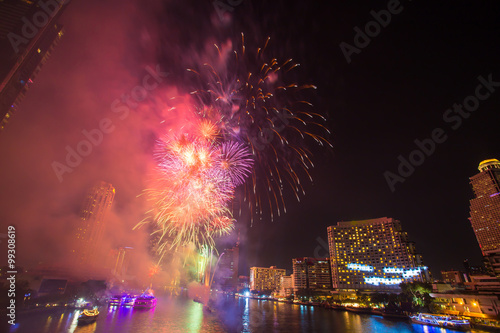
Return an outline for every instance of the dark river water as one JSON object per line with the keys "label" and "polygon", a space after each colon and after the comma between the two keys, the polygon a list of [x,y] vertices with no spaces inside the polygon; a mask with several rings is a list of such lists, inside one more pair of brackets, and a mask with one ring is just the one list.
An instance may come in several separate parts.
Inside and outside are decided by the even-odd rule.
{"label": "dark river water", "polygon": [[156,308],[147,310],[124,308],[101,307],[99,316],[96,322],[83,326],[77,326],[78,310],[53,310],[20,314],[16,317],[17,325],[10,327],[10,333],[56,333],[60,332],[91,333],[119,333],[136,332],[140,333],[161,332],[298,332],[425,332],[446,333],[457,332],[439,328],[414,324],[402,321],[390,321],[378,316],[331,310],[316,307],[242,298],[226,298],[219,302],[216,311],[210,312],[204,311],[202,305],[184,297],[166,297],[159,297]]}

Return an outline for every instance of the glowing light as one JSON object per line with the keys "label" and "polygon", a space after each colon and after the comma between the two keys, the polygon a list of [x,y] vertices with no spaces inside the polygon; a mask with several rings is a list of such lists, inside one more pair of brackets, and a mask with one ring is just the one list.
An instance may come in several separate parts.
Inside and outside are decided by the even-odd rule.
{"label": "glowing light", "polygon": [[[232,141],[225,141],[220,143],[212,122],[202,121],[189,125],[194,134],[186,133],[168,135],[158,142],[156,154],[157,164],[156,176],[153,181],[153,186],[145,191],[153,206],[149,213],[149,217],[157,228],[154,234],[160,235],[156,251],[163,257],[166,251],[176,247],[194,244],[197,249],[213,248],[215,244],[214,238],[229,233],[234,227],[234,221],[229,205],[234,196],[235,187],[245,182],[252,169],[253,161],[252,156],[245,144]],[[151,222],[146,218],[135,227]]]}
{"label": "glowing light", "polygon": [[378,285],[382,284],[387,285],[398,285],[403,282],[403,279],[399,278],[392,278],[372,277],[364,277],[364,281],[369,284]]}
{"label": "glowing light", "polygon": [[403,268],[391,267],[384,267],[383,270],[384,273],[388,273],[403,274],[404,270]]}
{"label": "glowing light", "polygon": [[354,263],[350,263],[346,265],[348,269],[361,271],[372,272],[374,271],[374,267],[367,265],[358,264]]}
{"label": "glowing light", "polygon": [[405,270],[402,274],[403,276],[403,278],[407,279],[419,275],[422,271],[427,269],[427,267],[423,266],[422,266],[414,268]]}

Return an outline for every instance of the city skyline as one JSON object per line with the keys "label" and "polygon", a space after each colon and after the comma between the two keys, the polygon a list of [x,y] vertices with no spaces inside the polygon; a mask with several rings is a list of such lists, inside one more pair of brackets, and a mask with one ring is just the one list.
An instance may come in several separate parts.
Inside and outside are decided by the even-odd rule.
{"label": "city skyline", "polygon": [[80,214],[81,219],[78,224],[73,226],[75,230],[75,243],[72,251],[79,266],[88,274],[95,274],[95,271],[103,270],[107,257],[102,243],[108,240],[103,238],[107,224],[106,218],[111,208],[115,195],[115,189],[111,184],[101,181],[89,189],[85,197]]}
{"label": "city skyline", "polygon": [[[417,244],[431,270],[460,269],[464,258],[479,265],[481,254],[468,219],[468,202],[473,197],[468,182],[480,161],[500,156],[499,140],[494,121],[499,98],[495,83],[485,86],[484,81],[500,81],[493,35],[487,28],[496,25],[492,12],[476,4],[450,12],[446,6],[438,5],[430,15],[420,4],[408,4],[403,12],[365,48],[348,63],[338,44],[342,42],[353,44],[354,28],[371,19],[370,10],[381,10],[382,5],[364,4],[358,7],[336,4],[345,21],[318,3],[305,8],[298,2],[270,4],[269,13],[282,13],[275,17],[267,15],[255,38],[263,41],[269,35],[284,55],[301,61],[301,80],[317,84],[315,109],[327,115],[334,146],[332,150],[314,149],[313,185],[304,184],[306,194],[298,203],[291,193],[285,193],[288,213],[255,221],[251,227],[249,215],[238,216],[242,242],[240,251],[246,260],[240,264],[245,269],[256,264],[291,268],[290,258],[315,256],[315,251],[326,257],[327,227],[335,222],[391,216],[402,221],[409,235]],[[113,184],[118,192],[112,214],[118,237],[144,240],[146,232],[129,230],[143,218],[146,207],[140,194],[147,186],[147,175],[153,164],[153,149],[160,121],[152,100],[175,95],[172,78],[198,59],[186,57],[186,63],[172,65],[171,59],[192,50],[194,44],[204,45],[238,38],[241,31],[251,31],[243,19],[246,14],[260,16],[263,4],[243,4],[234,11],[234,27],[227,31],[220,27],[220,41],[201,28],[211,23],[211,17],[201,17],[199,27],[191,29],[193,41],[162,34],[154,37],[149,25],[164,31],[189,14],[181,14],[163,22],[150,22],[148,8],[131,9],[110,20],[111,7],[93,16],[98,4],[74,2],[59,19],[67,32],[43,68],[16,114],[1,135],[2,171],[8,176],[1,180],[3,206],[2,221],[17,224],[30,240],[39,238],[52,245],[38,251],[27,241],[23,256],[30,260],[29,252],[41,258],[50,258],[62,251],[50,240],[67,238],[66,222],[75,216],[84,188],[101,178]],[[481,94],[491,93],[474,113],[458,122],[446,122],[442,118],[455,103],[462,103],[482,83]],[[401,181],[395,183],[393,193],[384,175],[387,171],[398,176],[399,155],[408,162],[413,151],[421,149],[426,159]],[[151,87],[158,83],[143,104],[129,100],[129,113],[116,113],[112,107],[124,95],[131,97],[134,87],[143,85],[144,77]],[[300,13],[303,9],[307,15],[297,15],[300,25],[270,28],[268,22],[287,22],[287,15]],[[85,149],[83,142],[92,142],[90,152],[67,162],[70,152]],[[444,128],[447,140],[442,143],[443,134],[433,144],[429,143],[435,128]],[[155,46],[175,44],[184,52],[171,54]],[[53,168],[55,161],[71,169],[58,177]],[[463,27],[461,19],[467,18],[480,24]],[[131,31],[138,33],[132,37],[117,31]],[[126,246],[132,241],[128,240],[117,244],[116,248]],[[177,121],[167,117],[168,125]],[[91,25],[84,17],[93,17]],[[444,29],[435,29],[443,21]],[[455,253],[446,252],[455,247]]]}
{"label": "city skyline", "polygon": [[251,332],[374,331],[393,332],[427,330],[429,322],[443,328],[491,329],[500,327],[500,43],[500,2],[466,0],[429,3],[408,0],[348,1],[112,0],[0,0],[0,243],[6,263],[0,265],[0,310],[5,326],[17,332],[90,330],[110,332],[135,331]]}

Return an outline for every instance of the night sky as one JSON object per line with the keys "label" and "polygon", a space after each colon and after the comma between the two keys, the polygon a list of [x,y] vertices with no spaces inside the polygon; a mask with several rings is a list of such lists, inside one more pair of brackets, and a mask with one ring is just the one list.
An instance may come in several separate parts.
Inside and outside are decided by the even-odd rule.
{"label": "night sky", "polygon": [[[352,54],[348,63],[339,45],[343,42],[354,46],[355,26],[363,30],[366,24],[374,19],[370,12],[386,10],[392,1],[335,2],[281,1],[243,1],[226,12],[222,22],[211,2],[112,1],[108,2],[74,0],[60,18],[67,31],[0,139],[0,187],[2,228],[11,223],[19,226],[19,246],[27,265],[54,261],[65,247],[86,189],[97,180],[109,181],[116,187],[117,193],[111,218],[113,245],[143,245],[146,233],[129,230],[142,218],[145,207],[144,199],[136,197],[144,188],[151,165],[154,141],[162,130],[175,125],[174,119],[158,125],[164,115],[157,105],[163,103],[168,107],[167,97],[187,92],[177,81],[187,67],[206,58],[207,49],[213,44],[237,39],[243,31],[249,40],[263,41],[270,35],[273,49],[281,57],[291,57],[301,64],[297,81],[318,85],[312,100],[316,111],[327,116],[333,149],[314,148],[313,184],[305,182],[306,195],[299,204],[287,194],[288,213],[272,221],[267,217],[251,224],[247,215],[239,219],[243,275],[250,266],[277,266],[291,270],[291,258],[320,255],[326,256],[327,227],[341,221],[391,217],[399,219],[436,279],[443,269],[461,269],[464,258],[480,265],[481,254],[469,221],[468,201],[473,197],[468,178],[476,174],[479,161],[491,158],[500,159],[500,133],[499,129],[500,85],[460,124],[442,119],[448,109],[474,95],[481,76],[500,83],[500,3],[493,1],[447,1],[437,4],[403,0],[388,24],[372,37],[369,44]],[[66,174],[60,183],[51,168],[51,162],[64,160],[66,145],[75,146],[82,138],[81,130],[97,127],[101,118],[110,116],[117,128],[71,173]],[[111,103],[141,81],[146,67],[160,64],[170,75],[156,91],[123,121],[110,111]],[[414,172],[391,190],[384,176],[387,171],[397,174],[400,155],[407,159],[417,147],[414,141],[428,139],[437,127],[447,136]]]}

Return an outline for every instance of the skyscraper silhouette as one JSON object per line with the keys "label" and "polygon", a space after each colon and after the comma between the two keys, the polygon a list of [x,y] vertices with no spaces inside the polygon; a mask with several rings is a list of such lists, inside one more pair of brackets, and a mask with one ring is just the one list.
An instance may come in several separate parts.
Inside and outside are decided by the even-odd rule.
{"label": "skyscraper silhouette", "polygon": [[38,73],[63,34],[63,27],[56,23],[64,7],[64,2],[52,1],[38,1],[4,0],[0,2],[0,130],[1,132],[14,113]]}
{"label": "skyscraper silhouette", "polygon": [[76,235],[76,240],[74,252],[78,262],[84,268],[95,268],[97,264],[103,255],[99,250],[101,246],[105,228],[105,219],[113,201],[115,193],[115,189],[111,184],[101,181],[90,189],[85,198],[81,213],[81,219],[77,228]]}

